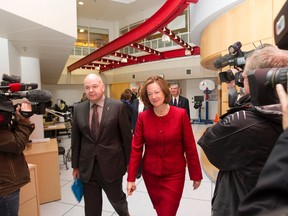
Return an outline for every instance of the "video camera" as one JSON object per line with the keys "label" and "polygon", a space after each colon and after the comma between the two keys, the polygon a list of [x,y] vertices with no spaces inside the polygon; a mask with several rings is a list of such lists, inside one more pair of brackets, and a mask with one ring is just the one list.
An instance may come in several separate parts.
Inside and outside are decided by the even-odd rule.
{"label": "video camera", "polygon": [[21,79],[19,76],[12,75],[10,76],[3,73],[2,80],[0,86],[0,126],[5,126],[11,123],[12,116],[15,110],[15,106],[13,104],[12,100],[19,99],[27,98],[31,102],[32,110],[31,112],[24,111],[20,111],[21,115],[25,117],[29,117],[35,114],[45,114],[46,108],[47,108],[47,104],[51,99],[52,95],[50,91],[44,90],[38,90],[38,83],[20,83]]}
{"label": "video camera", "polygon": [[229,65],[230,66],[239,67],[243,69],[244,66],[246,61],[247,56],[248,56],[255,50],[247,51],[249,52],[244,52],[241,50],[242,44],[240,41],[238,41],[228,47],[228,52],[230,53],[223,56],[224,57],[217,58],[214,62],[214,66],[216,69],[220,69]]}
{"label": "video camera", "polygon": [[234,73],[230,70],[224,71],[219,73],[219,76],[221,83],[224,82],[229,83],[233,80],[235,80],[235,84],[240,87],[244,87],[243,82],[242,73],[246,62],[246,58],[254,52],[254,50],[244,52],[241,50],[242,44],[240,41],[238,41],[228,47],[228,50],[229,54],[223,55],[225,56],[219,58],[214,61],[214,67],[217,69],[221,69],[224,67],[229,66],[227,65],[237,68],[238,72]]}
{"label": "video camera", "polygon": [[201,108],[202,107],[202,103],[204,100],[204,96],[194,96],[194,108],[197,109]]}
{"label": "video camera", "polygon": [[[287,67],[279,68],[271,68],[261,69],[255,70],[248,72],[248,77],[251,99],[252,103],[255,105],[264,105],[280,103],[279,102],[278,96],[275,89],[276,84],[282,84],[287,92],[288,64]],[[274,20],[274,36],[275,42],[278,48],[288,50],[288,28],[287,26],[288,20],[287,16],[288,12],[288,0],[286,2]]]}
{"label": "video camera", "polygon": [[219,73],[220,82],[223,83],[221,82],[226,82],[227,84],[234,80],[235,80],[235,85],[236,85],[240,87],[244,87],[243,81],[244,81],[243,77],[242,76],[243,71],[242,70],[235,73],[235,75],[229,68],[229,70],[222,72]]}

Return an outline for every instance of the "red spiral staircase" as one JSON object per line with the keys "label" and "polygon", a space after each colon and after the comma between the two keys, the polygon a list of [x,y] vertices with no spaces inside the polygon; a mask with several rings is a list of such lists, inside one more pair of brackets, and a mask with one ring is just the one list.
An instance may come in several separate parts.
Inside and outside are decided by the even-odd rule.
{"label": "red spiral staircase", "polygon": [[[67,67],[68,72],[72,72],[77,69],[98,69],[101,74],[105,71],[125,66],[173,58],[182,57],[189,55],[200,55],[200,48],[196,46],[191,46],[166,27],[173,20],[187,8],[190,3],[197,3],[199,0],[167,0],[165,4],[152,16],[140,25],[132,30],[124,34],[102,47]],[[168,36],[173,41],[181,46],[181,48],[162,52],[156,50],[138,43],[140,41],[154,34],[155,32],[159,32]],[[128,46],[148,53],[147,55],[137,56],[129,55],[118,52],[121,49]],[[126,59],[125,62],[118,60],[112,60],[102,57],[106,57],[109,56],[114,56],[122,59]]]}

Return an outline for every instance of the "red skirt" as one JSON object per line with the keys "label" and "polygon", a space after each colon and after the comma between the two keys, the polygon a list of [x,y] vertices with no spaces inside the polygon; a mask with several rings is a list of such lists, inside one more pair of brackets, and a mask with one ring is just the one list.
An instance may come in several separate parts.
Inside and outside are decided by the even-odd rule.
{"label": "red skirt", "polygon": [[175,216],[177,212],[179,206],[183,191],[185,179],[185,171],[180,173],[158,176],[152,175],[148,173],[143,170],[143,178],[150,198],[152,202],[153,206],[156,211],[158,216]]}

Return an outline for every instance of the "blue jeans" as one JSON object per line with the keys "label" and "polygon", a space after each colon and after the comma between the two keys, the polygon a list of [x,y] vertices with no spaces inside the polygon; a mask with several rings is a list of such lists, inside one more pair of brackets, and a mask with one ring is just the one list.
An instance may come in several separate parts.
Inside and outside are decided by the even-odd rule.
{"label": "blue jeans", "polygon": [[0,215],[3,216],[18,216],[19,204],[19,194],[20,190],[18,190],[6,196],[2,197],[0,197]]}

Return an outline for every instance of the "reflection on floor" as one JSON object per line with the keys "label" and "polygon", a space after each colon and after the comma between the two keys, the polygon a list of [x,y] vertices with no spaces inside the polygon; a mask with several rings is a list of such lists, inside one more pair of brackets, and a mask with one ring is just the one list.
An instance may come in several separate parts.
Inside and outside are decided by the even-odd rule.
{"label": "reflection on floor", "polygon": [[[200,187],[195,192],[192,188],[192,184],[188,177],[188,173],[187,171],[183,196],[176,216],[211,216],[211,200],[214,188],[214,184],[203,172],[204,178]],[[84,204],[83,200],[78,204],[72,193],[70,187],[72,183],[72,170],[69,161],[69,168],[67,171],[66,169],[61,156],[59,156],[60,166],[61,191],[62,199],[58,201],[40,205],[40,210],[41,216],[84,216]],[[137,189],[132,196],[128,196],[128,203],[131,216],[156,216],[157,214],[153,208],[149,198],[142,177],[137,182]],[[103,195],[104,199],[102,216],[117,216],[117,215],[107,199],[104,192]],[[196,141],[198,140],[204,129],[209,125],[193,124],[193,130]],[[70,145],[70,139],[63,139],[59,145],[61,145],[68,149]],[[123,183],[124,192],[126,187],[126,176],[124,176]]]}

